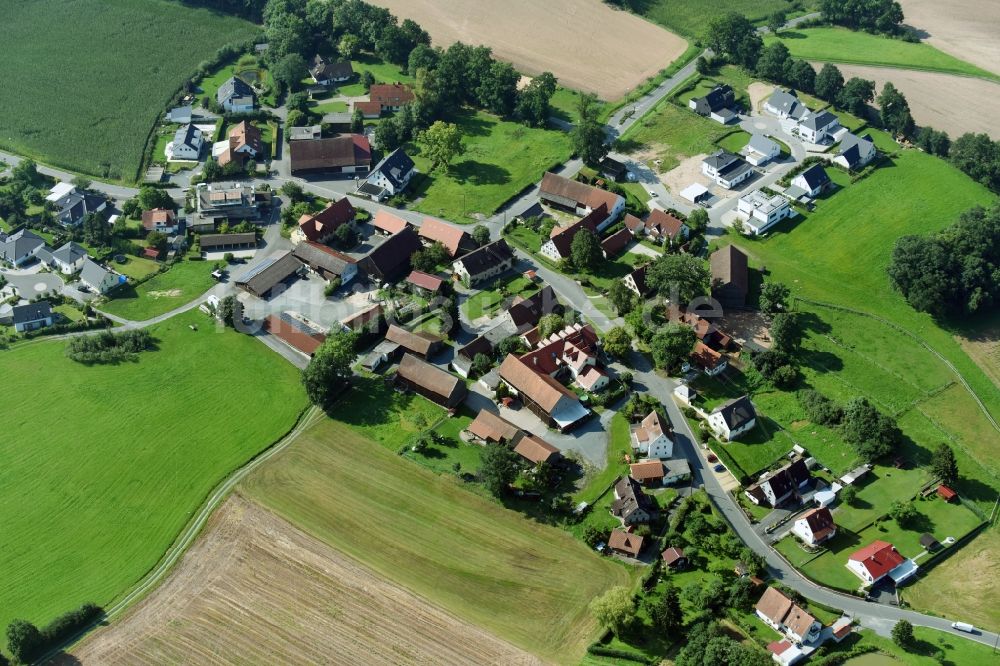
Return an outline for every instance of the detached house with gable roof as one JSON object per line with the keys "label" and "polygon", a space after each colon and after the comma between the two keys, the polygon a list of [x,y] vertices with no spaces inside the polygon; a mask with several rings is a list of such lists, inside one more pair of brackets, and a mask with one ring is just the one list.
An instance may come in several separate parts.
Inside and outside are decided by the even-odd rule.
{"label": "detached house with gable roof", "polygon": [[735,105],[735,92],[729,84],[718,84],[705,96],[691,99],[688,104],[691,109],[700,115],[709,117],[719,123],[726,124],[738,118],[737,114],[733,109]]}
{"label": "detached house with gable roof", "polygon": [[713,252],[710,256],[710,264],[712,296],[724,307],[744,307],[749,289],[749,272],[747,255],[734,245],[730,244]]}
{"label": "detached house with gable roof", "polygon": [[397,111],[407,104],[411,103],[415,100],[415,96],[411,87],[405,84],[397,83],[390,84],[375,84],[370,87],[369,92],[369,98],[372,103],[378,103],[382,111]]}
{"label": "detached house with gable roof", "polygon": [[812,477],[803,459],[799,459],[777,470],[766,473],[759,478],[757,482],[747,487],[745,491],[746,496],[758,505],[766,504],[772,507],[777,507],[790,499],[799,497],[800,491],[806,490]]}
{"label": "detached house with gable roof", "polygon": [[43,239],[28,229],[19,228],[12,231],[9,235],[0,230],[0,259],[18,268],[29,262],[41,251],[46,247]]}
{"label": "detached house with gable roof", "polygon": [[121,283],[119,276],[98,264],[87,257],[84,261],[80,273],[80,281],[94,292],[100,294],[105,294],[117,285]]}
{"label": "detached house with gable roof", "polygon": [[625,198],[615,193],[546,171],[540,184],[539,196],[542,201],[554,207],[571,212],[579,216],[589,216],[603,206],[603,217],[592,218],[596,231],[603,231],[623,213],[625,206]]}
{"label": "detached house with gable roof", "polygon": [[386,156],[374,167],[359,188],[357,192],[378,201],[397,195],[405,190],[416,170],[414,162],[401,148],[397,149]]}
{"label": "detached house with gable roof", "polygon": [[782,119],[789,119],[798,121],[806,117],[811,111],[799,100],[795,91],[790,89],[779,89],[774,91],[767,100],[764,105],[764,109]]}
{"label": "detached house with gable roof", "polygon": [[203,132],[193,124],[188,124],[176,130],[172,141],[165,146],[165,155],[168,160],[177,160],[198,161],[204,141]]}
{"label": "detached house with gable roof", "polygon": [[791,186],[785,191],[785,196],[794,199],[800,199],[804,197],[812,198],[817,196],[825,190],[831,183],[829,176],[821,164],[815,164],[793,178],[791,182]]}
{"label": "detached house with gable roof", "polygon": [[499,239],[470,252],[453,263],[452,270],[462,281],[467,283],[471,286],[498,276],[510,270],[513,266],[515,259],[513,252],[504,239]]}
{"label": "detached house with gable roof", "polygon": [[797,519],[792,528],[792,532],[808,545],[816,546],[832,538],[836,533],[836,526],[831,512],[826,508],[816,508],[808,511]]}
{"label": "detached house with gable roof", "polygon": [[741,397],[731,400],[718,407],[710,413],[708,422],[711,428],[721,437],[729,441],[737,439],[742,435],[752,430],[756,422],[756,412],[750,400],[746,395]]}
{"label": "detached house with gable roof", "polygon": [[557,227],[552,229],[549,240],[543,243],[539,252],[544,256],[556,262],[569,257],[571,253],[572,242],[577,234],[586,231],[596,235],[599,221],[607,218],[607,208],[602,204],[586,216],[567,226]]}
{"label": "detached house with gable roof", "polygon": [[89,256],[86,249],[74,242],[68,242],[50,253],[43,251],[39,251],[39,258],[50,268],[56,269],[61,273],[65,275],[70,275],[79,271],[82,267],[84,262]]}
{"label": "detached house with gable roof", "polygon": [[35,330],[53,325],[54,321],[54,314],[48,301],[38,301],[38,302],[14,306],[12,309],[12,318],[15,331],[20,332],[25,332]]}
{"label": "detached house with gable roof", "polygon": [[713,180],[720,186],[727,189],[732,189],[752,176],[754,172],[753,167],[745,160],[739,156],[722,149],[720,149],[702,160],[702,173]]}
{"label": "detached house with gable roof", "polygon": [[622,476],[616,482],[613,489],[615,499],[611,506],[611,513],[625,525],[631,525],[647,523],[652,519],[653,506],[648,496],[644,493],[640,484],[630,476]]}
{"label": "detached house with gable roof", "polygon": [[799,121],[797,128],[799,136],[805,141],[815,144],[820,144],[831,138],[841,126],[836,115],[824,110],[809,114]]}
{"label": "detached house with gable roof", "polygon": [[868,134],[861,137],[849,132],[841,138],[838,154],[831,161],[853,171],[859,170],[871,162],[875,157],[877,152],[872,137]]}
{"label": "detached house with gable roof", "polygon": [[350,61],[329,62],[323,57],[318,54],[314,56],[309,72],[313,80],[317,85],[326,86],[336,83],[341,83],[350,80],[354,75],[353,67]]}
{"label": "detached house with gable roof", "polygon": [[418,231],[419,235],[424,242],[428,244],[440,242],[448,252],[451,259],[476,249],[477,245],[470,235],[462,229],[442,221],[433,218],[425,217]]}
{"label": "detached house with gable roof", "polygon": [[356,215],[356,211],[348,199],[344,197],[338,201],[328,203],[324,209],[312,215],[306,214],[302,215],[298,222],[298,228],[291,235],[292,242],[297,244],[303,241],[310,241],[315,243],[324,244],[331,240],[337,229],[343,225],[352,223]]}
{"label": "detached house with gable roof", "polygon": [[918,567],[914,562],[903,557],[892,544],[881,540],[876,540],[867,546],[851,554],[846,565],[862,582],[862,587],[869,587],[887,577],[891,579],[895,584],[899,584],[916,574]]}
{"label": "detached house with gable roof", "polygon": [[219,88],[216,95],[216,102],[228,113],[243,113],[253,111],[256,105],[256,95],[250,85],[243,80],[234,76],[223,83]]}
{"label": "detached house with gable roof", "polygon": [[811,643],[819,639],[822,628],[821,624],[818,620],[796,604],[776,588],[768,587],[756,605],[755,610],[757,616],[763,621],[777,631],[784,634],[797,643]]}
{"label": "detached house with gable roof", "polygon": [[665,424],[659,413],[654,410],[647,415],[640,423],[631,427],[631,433],[632,447],[640,454],[648,458],[667,459],[672,457],[674,442],[673,429],[668,419]]}

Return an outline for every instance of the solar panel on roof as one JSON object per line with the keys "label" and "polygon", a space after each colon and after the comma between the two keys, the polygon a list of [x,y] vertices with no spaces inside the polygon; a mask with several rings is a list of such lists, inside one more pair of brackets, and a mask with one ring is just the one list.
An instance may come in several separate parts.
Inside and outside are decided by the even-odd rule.
{"label": "solar panel on roof", "polygon": [[259,265],[252,269],[241,278],[241,282],[247,282],[249,281],[273,265],[278,259],[273,257],[265,260]]}

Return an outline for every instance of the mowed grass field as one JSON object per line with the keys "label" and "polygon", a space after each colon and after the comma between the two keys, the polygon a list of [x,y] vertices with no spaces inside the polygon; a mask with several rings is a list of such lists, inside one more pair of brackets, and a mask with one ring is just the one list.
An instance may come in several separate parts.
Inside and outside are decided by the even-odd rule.
{"label": "mowed grass field", "polygon": [[[205,293],[214,283],[211,273],[213,269],[213,262],[182,260],[165,271],[134,287],[130,284],[124,285],[116,290],[108,302],[97,305],[98,309],[116,316],[135,321],[144,321],[166,313],[191,301]],[[129,258],[133,263],[136,258]]]}
{"label": "mowed grass field", "polygon": [[347,424],[327,420],[308,431],[292,446],[241,484],[240,493],[265,505],[302,529],[418,595],[520,647],[552,661],[577,664],[598,631],[586,604],[611,585],[630,583],[630,571],[622,565],[599,557],[565,531],[531,522],[520,515],[468,491],[451,475],[436,475],[378,445]]}
{"label": "mowed grass field", "polygon": [[256,28],[249,22],[165,0],[35,0],[31,2],[1,0],[0,10],[4,23],[4,57],[0,59],[0,80],[4,80],[4,93],[0,98],[0,147],[58,166],[106,179],[135,181],[147,137],[172,95],[200,64],[224,44],[252,37]]}
{"label": "mowed grass field", "polygon": [[[783,10],[790,16],[802,13],[792,11],[787,0],[728,0],[718,3],[709,3],[702,0],[627,0],[623,4],[644,16],[648,19],[684,36],[704,37],[709,20],[730,11],[745,15],[752,21],[760,23],[765,21],[774,11]],[[812,11],[818,3],[813,0],[805,0],[802,4],[806,10]]]}
{"label": "mowed grass field", "polygon": [[65,341],[45,341],[19,346],[0,355],[0,376],[4,377],[5,399],[0,455],[0,522],[3,526],[3,546],[0,556],[0,627],[19,616],[40,625],[86,601],[107,605],[152,568],[218,481],[285,434],[307,404],[296,369],[252,338],[217,328],[198,312],[181,315],[150,329],[159,350],[143,353],[137,362],[89,367],[71,361],[64,355]]}
{"label": "mowed grass field", "polygon": [[784,42],[793,57],[816,61],[834,62],[881,66],[959,74],[996,80],[1000,78],[996,75],[941,51],[925,43],[913,43],[858,31],[853,31],[842,28],[823,27],[783,31],[777,36],[768,36],[764,42],[769,44],[778,39]]}
{"label": "mowed grass field", "polygon": [[448,170],[441,168],[431,173],[429,161],[421,155],[419,144],[413,145],[411,155],[420,173],[411,187],[411,196],[418,199],[415,208],[422,212],[458,222],[474,223],[477,214],[490,215],[509,199],[528,186],[540,180],[544,172],[569,158],[572,152],[569,135],[560,131],[530,127],[502,120],[487,113],[466,110],[447,120],[458,125],[463,136],[464,154],[456,158]]}

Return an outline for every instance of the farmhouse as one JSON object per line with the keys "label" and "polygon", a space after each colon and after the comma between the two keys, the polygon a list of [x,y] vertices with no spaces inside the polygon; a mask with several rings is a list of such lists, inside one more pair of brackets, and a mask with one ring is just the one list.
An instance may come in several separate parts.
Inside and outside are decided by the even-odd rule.
{"label": "farmhouse", "polygon": [[255,220],[259,215],[255,189],[252,184],[241,183],[235,183],[231,185],[216,183],[212,184],[200,183],[196,187],[196,208],[199,218],[204,222],[191,224],[192,227],[214,226],[219,223],[228,221]]}
{"label": "farmhouse", "polygon": [[410,285],[414,289],[425,295],[431,296],[437,294],[440,290],[444,283],[444,280],[436,276],[421,271],[413,270],[406,279],[406,283]]}
{"label": "farmhouse", "polygon": [[836,526],[831,512],[826,508],[816,508],[808,511],[797,519],[793,525],[792,532],[808,545],[816,546],[832,538],[836,533]]}
{"label": "farmhouse", "polygon": [[222,167],[231,162],[235,162],[241,165],[248,159],[253,159],[263,155],[264,149],[261,131],[248,121],[242,121],[230,130],[226,141],[220,143],[213,147],[213,155]]}
{"label": "farmhouse", "polygon": [[732,244],[725,247],[717,250],[710,257],[710,265],[712,284],[712,296],[724,307],[731,307],[738,308],[744,306],[749,288],[748,256]]}
{"label": "farmhouse", "polygon": [[756,190],[739,198],[737,210],[737,214],[743,221],[743,228],[745,233],[756,235],[764,233],[780,221],[792,215],[793,211],[787,199],[780,195],[766,195],[762,190]]}
{"label": "farmhouse", "polygon": [[409,227],[392,236],[359,261],[359,268],[365,272],[370,278],[383,283],[394,282],[409,274],[411,269],[410,258],[414,252],[421,248],[421,243],[416,233]]}
{"label": "farmhouse", "polygon": [[660,242],[666,239],[672,242],[679,239],[686,239],[689,235],[690,229],[684,222],[672,214],[659,209],[653,209],[644,221],[630,214],[626,215],[624,221],[626,228],[636,236],[645,235],[655,241]]}
{"label": "farmhouse", "polygon": [[525,335],[525,340],[529,347],[535,346],[538,342],[537,335],[529,336],[541,317],[547,314],[558,313],[562,308],[551,286],[547,285],[537,292],[526,298],[519,295],[515,297],[510,308],[502,315],[503,321],[507,323],[510,329]]}
{"label": "farmhouse", "polygon": [[554,207],[568,211],[580,216],[586,216],[604,206],[604,219],[593,219],[597,231],[603,230],[623,213],[626,200],[621,196],[611,192],[546,171],[540,184],[540,197],[542,201]]}
{"label": "farmhouse", "polygon": [[755,607],[755,611],[758,617],[777,631],[784,634],[797,643],[811,643],[819,638],[822,626],[818,620],[812,616],[777,589],[769,586]]}
{"label": "farmhouse", "polygon": [[717,326],[706,319],[692,312],[683,312],[679,318],[679,321],[692,327],[695,332],[697,339],[712,349],[718,351],[723,351],[729,349],[733,342],[732,337],[721,330]]}
{"label": "farmhouse", "polygon": [[754,172],[750,164],[740,157],[725,150],[721,149],[703,159],[702,164],[702,173],[715,181],[718,185],[727,189],[732,189],[749,178]]}
{"label": "farmhouse", "polygon": [[649,487],[664,486],[665,470],[662,460],[645,460],[630,465],[630,476],[643,485]]}
{"label": "farmhouse", "polygon": [[605,238],[600,241],[602,255],[605,259],[609,259],[621,253],[633,239],[632,233],[627,229],[620,229],[620,230]]}
{"label": "farmhouse", "polygon": [[628,172],[627,166],[624,163],[607,156],[602,159],[598,165],[598,169],[601,175],[614,181],[619,182],[625,179]]}
{"label": "farmhouse", "polygon": [[382,108],[380,103],[376,101],[367,101],[357,100],[352,103],[353,112],[361,112],[363,119],[376,119],[381,116]]}
{"label": "farmhouse", "polygon": [[386,341],[394,343],[402,350],[418,357],[426,359],[440,351],[443,345],[443,338],[424,332],[412,332],[394,324],[390,325],[385,337]]}
{"label": "farmhouse", "polygon": [[241,250],[249,250],[257,248],[257,235],[254,231],[245,233],[227,234],[204,234],[199,237],[200,248],[203,253],[214,252],[225,252]]}
{"label": "farmhouse", "polygon": [[577,395],[546,374],[538,372],[512,354],[509,354],[500,366],[499,375],[501,379],[522,401],[528,408],[549,426],[564,432],[569,430],[588,416],[589,412],[579,401]]}
{"label": "farmhouse", "polygon": [[615,499],[611,506],[611,513],[625,525],[631,525],[649,522],[652,517],[653,507],[651,502],[637,481],[629,476],[619,477],[613,489]]}
{"label": "farmhouse", "polygon": [[326,339],[326,335],[297,318],[285,313],[278,315],[270,315],[263,321],[263,330],[277,337],[299,352],[311,357]]}
{"label": "farmhouse", "polygon": [[813,198],[817,196],[821,193],[830,185],[831,181],[823,166],[819,164],[815,164],[793,178],[791,185],[785,192],[785,196],[793,200],[798,200],[804,197],[809,198]]}
{"label": "farmhouse", "polygon": [[664,459],[672,457],[674,442],[674,437],[672,426],[668,420],[665,425],[658,411],[654,410],[649,413],[640,423],[631,427],[631,433],[632,447],[640,454],[649,458]]}
{"label": "farmhouse", "polygon": [[352,223],[357,212],[348,199],[344,197],[338,201],[329,203],[319,212],[311,215],[307,214],[302,215],[298,222],[298,229],[290,236],[294,244],[304,240],[323,244],[332,240],[337,229],[343,225]]}
{"label": "farmhouse", "polygon": [[275,257],[269,258],[245,274],[235,282],[236,286],[261,299],[268,299],[273,295],[273,291],[278,287],[294,280],[304,266],[289,252],[285,252]]}
{"label": "farmhouse", "polygon": [[599,220],[607,219],[607,209],[602,203],[598,208],[584,217],[569,225],[553,228],[550,234],[550,238],[540,247],[540,254],[556,262],[569,257],[571,253],[572,242],[577,234],[585,231],[596,235]]}
{"label": "farmhouse", "polygon": [[18,268],[30,261],[46,246],[43,239],[28,229],[19,228],[14,230],[8,235],[0,230],[0,259]]}
{"label": "farmhouse", "polygon": [[79,278],[81,283],[97,294],[105,294],[120,283],[119,276],[96,263],[88,257],[84,259],[80,272]]}
{"label": "farmhouse", "polygon": [[192,124],[188,124],[176,130],[172,141],[165,146],[165,155],[168,160],[181,160],[198,161],[204,141],[202,130]]}
{"label": "farmhouse", "polygon": [[726,370],[728,366],[728,361],[722,354],[708,346],[699,340],[695,344],[694,348],[689,355],[687,360],[682,366],[682,371],[686,373],[695,370],[703,373],[709,376],[717,376]]}
{"label": "farmhouse", "polygon": [[340,280],[341,285],[345,285],[351,282],[358,274],[357,261],[351,257],[322,244],[309,241],[305,241],[295,246],[292,251],[293,256],[322,278],[329,281],[335,278]]}
{"label": "farmhouse", "polygon": [[312,65],[310,68],[310,75],[316,85],[327,86],[336,83],[341,83],[350,80],[354,75],[353,67],[350,61],[340,61],[331,63],[321,56],[316,54],[313,59]]}
{"label": "farmhouse", "polygon": [[725,124],[737,119],[737,115],[733,109],[735,105],[735,92],[728,84],[718,84],[705,96],[691,99],[688,104],[690,108],[700,115],[709,117],[718,122]]}
{"label": "farmhouse", "polygon": [[408,353],[403,356],[396,375],[396,382],[412,390],[430,400],[448,409],[456,408],[464,399],[467,393],[466,385],[462,380]]}
{"label": "farmhouse", "polygon": [[289,144],[290,168],[292,174],[323,173],[333,175],[366,175],[371,167],[371,148],[367,137],[363,135],[351,134],[331,138],[295,141]]}
{"label": "farmhouse", "polygon": [[256,96],[251,86],[241,79],[234,76],[223,83],[217,91],[216,98],[217,103],[228,113],[244,113],[253,111],[256,105]]}
{"label": "farmhouse", "polygon": [[803,104],[799,100],[795,91],[790,89],[779,89],[775,90],[765,103],[764,108],[767,112],[771,113],[783,119],[791,119],[797,121],[801,120],[809,114],[810,110]]}
{"label": "farmhouse", "polygon": [[554,464],[561,456],[559,450],[539,437],[529,433],[522,433],[514,447],[514,451],[520,455],[527,461],[533,465],[543,463]]}
{"label": "farmhouse", "polygon": [[489,280],[510,270],[515,260],[514,254],[504,239],[499,239],[477,249],[454,262],[452,266],[453,272],[466,284],[473,286],[485,280]]}
{"label": "farmhouse", "polygon": [[767,504],[773,507],[778,507],[786,501],[798,497],[799,492],[807,487],[811,479],[808,469],[804,461],[800,459],[774,471],[766,473],[759,478],[757,482],[747,487],[745,494],[756,504]]}
{"label": "farmhouse", "polygon": [[800,120],[797,126],[797,130],[799,135],[803,140],[814,144],[818,144],[824,142],[834,134],[840,126],[839,120],[837,116],[827,111],[820,111],[811,113]]}
{"label": "farmhouse", "polygon": [[375,84],[370,87],[369,94],[370,101],[379,104],[382,111],[398,111],[405,105],[414,101],[415,96],[410,86],[398,83],[391,84]]}
{"label": "farmhouse", "polygon": [[635,269],[623,278],[623,283],[634,293],[641,298],[646,297],[650,292],[645,280],[647,265],[643,265]]}
{"label": "farmhouse", "polygon": [[419,229],[419,236],[425,243],[429,245],[439,241],[448,252],[451,259],[476,249],[477,245],[470,235],[461,229],[439,220],[433,218],[425,217]]}
{"label": "farmhouse", "polygon": [[748,396],[742,396],[726,402],[711,412],[709,416],[709,426],[724,440],[731,441],[739,438],[739,436],[753,429],[756,419],[756,412]]}
{"label": "farmhouse", "polygon": [[49,301],[38,301],[38,302],[21,305],[17,305],[12,308],[12,319],[14,327],[17,332],[23,332],[35,330],[53,325],[54,317]]}
{"label": "farmhouse", "polygon": [[612,551],[619,554],[631,557],[638,557],[644,545],[644,538],[628,531],[617,528],[612,530],[608,539],[607,547]]}
{"label": "farmhouse", "polygon": [[859,170],[871,162],[876,157],[876,150],[872,137],[867,134],[861,138],[852,133],[848,132],[841,139],[838,153],[832,161],[852,171]]}
{"label": "farmhouse", "polygon": [[380,201],[399,194],[405,190],[416,170],[413,160],[400,148],[398,148],[386,156],[377,164],[359,188],[359,192],[375,200]]}
{"label": "farmhouse", "polygon": [[[530,366],[537,372],[542,373],[554,378],[567,372],[572,379],[582,385],[587,382],[586,390],[597,391],[602,389],[610,382],[606,374],[602,372],[595,376],[589,376],[590,371],[597,368],[598,337],[592,326],[575,323],[552,335],[545,339],[536,341],[534,350],[520,357],[521,361]],[[532,329],[522,336],[526,343],[531,345],[535,336],[528,335],[536,329]]]}
{"label": "farmhouse", "polygon": [[898,585],[914,575],[919,567],[911,560],[904,558],[892,544],[881,540],[876,540],[867,546],[851,554],[846,565],[848,569],[861,579],[863,587],[868,587],[887,577]]}
{"label": "farmhouse", "polygon": [[154,231],[166,234],[173,234],[178,232],[180,226],[176,212],[170,209],[158,208],[149,210],[143,212],[141,218],[143,228],[148,232]]}
{"label": "farmhouse", "polygon": [[747,162],[754,166],[761,166],[778,157],[781,151],[779,144],[775,141],[762,134],[754,133],[742,151]]}
{"label": "farmhouse", "polygon": [[43,263],[50,268],[55,269],[65,275],[70,275],[80,270],[85,259],[89,256],[86,249],[74,242],[68,242],[50,253],[45,249],[39,251],[38,256]]}
{"label": "farmhouse", "polygon": [[395,215],[381,209],[375,212],[372,224],[376,231],[382,235],[390,236],[400,232],[409,227],[409,223]]}
{"label": "farmhouse", "polygon": [[467,428],[467,432],[478,441],[489,444],[510,444],[518,437],[521,431],[515,426],[501,417],[487,410],[481,410]]}

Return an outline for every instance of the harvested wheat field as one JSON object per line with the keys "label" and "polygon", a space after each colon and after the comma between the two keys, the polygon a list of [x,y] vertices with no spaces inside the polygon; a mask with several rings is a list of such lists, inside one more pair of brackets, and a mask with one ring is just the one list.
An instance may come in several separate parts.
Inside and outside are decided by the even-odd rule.
{"label": "harvested wheat field", "polygon": [[1000,75],[1000,3],[995,0],[900,0],[905,16],[905,23],[927,33],[926,42],[942,51]]}
{"label": "harvested wheat field", "polygon": [[206,530],[163,585],[121,620],[89,637],[69,655],[55,663],[110,664],[307,664],[537,664],[539,660],[392,584],[252,502],[234,495],[216,512]]}
{"label": "harvested wheat field", "polygon": [[595,93],[604,100],[615,100],[667,66],[684,52],[687,46],[685,40],[633,14],[613,9],[599,0],[456,0],[373,0],[373,4],[387,8],[400,17],[414,20],[430,33],[436,45],[445,47],[456,41],[474,45],[483,44],[492,48],[495,55],[514,64],[520,70],[531,75],[550,70],[563,86]]}
{"label": "harvested wheat field", "polygon": [[[928,125],[937,129],[946,131],[954,138],[966,132],[986,133],[1000,141],[1000,131],[995,122],[995,112],[996,100],[1000,99],[1000,84],[980,79],[938,73],[899,69],[839,64],[839,68],[846,78],[859,76],[876,82],[876,90],[880,92],[885,82],[891,81],[906,97],[917,125]],[[818,68],[822,64],[814,63]]]}

